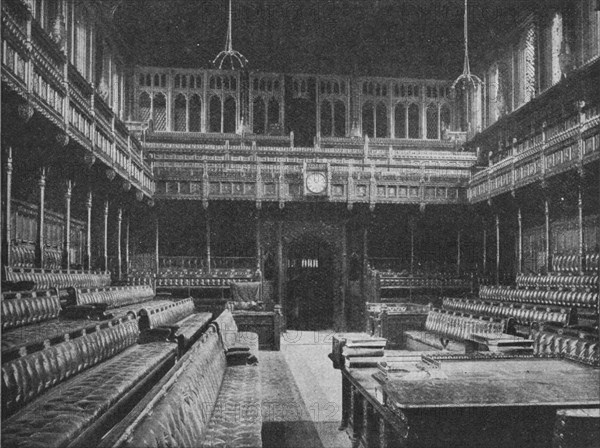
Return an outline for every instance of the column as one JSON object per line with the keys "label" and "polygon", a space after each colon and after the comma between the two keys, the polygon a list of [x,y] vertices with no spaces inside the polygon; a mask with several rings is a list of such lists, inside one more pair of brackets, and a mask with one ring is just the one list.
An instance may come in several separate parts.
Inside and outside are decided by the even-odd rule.
{"label": "column", "polygon": [[482,259],[483,257],[482,263],[483,277],[485,277],[487,273],[487,231],[484,227],[483,232],[483,254]]}
{"label": "column", "polygon": [[363,230],[363,276],[366,275],[367,271],[368,261],[368,228],[367,224],[365,224]]}
{"label": "column", "polygon": [[71,180],[67,180],[66,184],[67,186],[65,197],[65,215],[64,230],[65,228],[64,237],[63,262],[64,266],[68,272],[70,271],[71,261],[70,247],[71,247],[70,235],[71,213],[72,182]]}
{"label": "column", "polygon": [[93,195],[91,189],[88,192],[86,204],[87,213],[86,234],[86,268],[91,271],[91,262],[92,258],[91,253],[91,238],[92,216],[92,203]]}
{"label": "column", "polygon": [[[427,135],[427,131],[426,110],[426,105],[423,101],[419,104],[420,114],[420,134],[419,138],[422,139],[426,139]],[[421,86],[422,91],[424,88],[424,86]],[[425,94],[421,91],[421,95]]]}
{"label": "column", "polygon": [[261,218],[260,211],[257,210],[256,223],[256,232],[255,236],[256,242],[256,264],[257,268],[261,273],[261,278],[263,273],[262,263],[261,250]]}
{"label": "column", "polygon": [[552,270],[551,265],[550,247],[551,247],[550,240],[551,236],[550,227],[550,218],[549,199],[546,197],[544,200],[545,229],[545,249],[544,247],[545,255],[544,254],[545,259],[544,261],[546,268],[546,272],[550,272]]}
{"label": "column", "polygon": [[578,246],[579,270],[580,274],[583,274],[587,268],[585,260],[584,249],[584,240],[583,217],[583,189],[582,180],[580,177],[578,185]]}
{"label": "column", "polygon": [[221,111],[220,120],[220,132],[223,133],[224,131],[224,99],[222,96],[218,99],[220,99],[221,104],[220,113]]}
{"label": "column", "polygon": [[346,328],[346,316],[345,307],[346,297],[346,293],[348,286],[348,265],[347,242],[347,225],[345,222],[343,226],[342,237],[342,248],[341,271],[342,273],[340,297],[339,322],[338,320],[337,325],[336,331],[344,331]]}
{"label": "column", "polygon": [[123,208],[119,207],[117,213],[117,270],[118,272],[117,277],[120,281],[122,277],[122,250],[121,246],[122,234],[122,209]]}
{"label": "column", "polygon": [[518,254],[517,255],[517,274],[521,274],[522,272],[523,255],[522,232],[522,216],[521,207],[519,207],[517,211],[518,226],[517,247]]}
{"label": "column", "polygon": [[460,276],[461,268],[461,232],[462,231],[458,230],[457,235],[457,276]]}
{"label": "column", "polygon": [[45,216],[44,218],[45,210],[45,196],[46,174],[46,168],[42,166],[39,181],[38,179],[39,193],[39,197],[37,223],[37,231],[35,252],[36,264],[35,262],[37,268],[44,268],[45,262],[45,256],[44,251],[45,247],[44,228]]}
{"label": "column", "polygon": [[206,235],[206,263],[208,272],[212,271],[211,270],[211,237],[210,218],[208,210],[206,210],[206,225],[205,229]]}
{"label": "column", "polygon": [[499,216],[497,213],[495,217],[496,229],[496,270],[495,274],[496,278],[496,285],[500,285],[500,221]]}
{"label": "column", "polygon": [[411,246],[410,265],[410,271],[411,275],[413,274],[414,270],[415,253],[414,252],[414,233],[415,223],[411,220],[410,227],[410,233],[411,243],[410,241]]}
{"label": "column", "polygon": [[12,262],[11,258],[12,252],[12,228],[11,210],[12,192],[12,173],[13,169],[12,148],[9,146],[7,153],[5,169],[4,173],[6,181],[4,198],[5,202],[4,207],[4,218],[2,221],[2,264],[5,266],[11,266]]}
{"label": "column", "polygon": [[285,306],[284,287],[284,278],[285,272],[284,268],[283,251],[283,221],[279,220],[277,224],[277,257],[278,273],[277,278],[278,283],[277,287],[279,304],[283,307],[284,311],[284,321],[287,325],[286,318],[287,310]]}
{"label": "column", "polygon": [[159,266],[159,220],[158,216],[156,216],[155,221],[155,272],[157,280],[158,282]]}
{"label": "column", "polygon": [[103,262],[102,267],[104,271],[108,271],[108,225],[109,205],[109,201],[105,199],[104,206],[104,220],[103,243]]}
{"label": "column", "polygon": [[128,278],[130,262],[129,242],[130,236],[130,217],[129,212],[126,217],[125,226],[125,277]]}

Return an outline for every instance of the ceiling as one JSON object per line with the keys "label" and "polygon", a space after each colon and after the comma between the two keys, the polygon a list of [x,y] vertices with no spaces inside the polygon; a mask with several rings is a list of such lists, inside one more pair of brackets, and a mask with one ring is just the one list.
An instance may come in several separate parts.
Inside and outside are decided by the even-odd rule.
{"label": "ceiling", "polygon": [[[462,72],[464,0],[233,0],[233,47],[248,58],[250,70],[299,73],[309,73],[454,79]],[[114,20],[137,64],[146,65],[209,68],[216,54],[225,48],[228,0],[124,0],[116,10]],[[545,0],[469,0],[470,48],[472,67],[488,55],[491,49],[501,43],[524,9],[543,5]]]}

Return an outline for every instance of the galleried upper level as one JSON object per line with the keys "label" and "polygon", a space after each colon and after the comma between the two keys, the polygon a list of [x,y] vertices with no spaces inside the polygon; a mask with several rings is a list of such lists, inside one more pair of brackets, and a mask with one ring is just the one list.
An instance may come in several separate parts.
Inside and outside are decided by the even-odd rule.
{"label": "galleried upper level", "polygon": [[269,135],[292,135],[297,146],[312,146],[317,137],[367,137],[374,138],[428,140],[438,141],[448,138],[447,132],[456,127],[453,98],[450,81],[299,74],[282,74],[225,70],[137,67],[135,71],[135,97],[134,116],[139,121],[152,123],[153,132],[188,132]]}
{"label": "galleried upper level", "polygon": [[470,182],[469,197],[472,202],[484,201],[529,184],[544,181],[550,177],[574,170],[582,177],[600,158],[600,7],[597,1],[589,0],[549,2],[522,15],[503,46],[490,53],[488,60],[479,62],[482,83],[470,106],[477,129],[466,145],[478,153],[478,165],[484,169],[476,173]]}

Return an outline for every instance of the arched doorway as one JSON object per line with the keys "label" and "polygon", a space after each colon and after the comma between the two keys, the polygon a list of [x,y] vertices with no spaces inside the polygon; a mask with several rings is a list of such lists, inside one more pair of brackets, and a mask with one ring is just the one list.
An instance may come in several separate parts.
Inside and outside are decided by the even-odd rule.
{"label": "arched doorway", "polygon": [[322,239],[309,236],[304,237],[290,244],[287,251],[287,271],[286,312],[287,328],[298,330],[315,330],[332,328],[334,321],[334,265],[333,252],[329,244]]}

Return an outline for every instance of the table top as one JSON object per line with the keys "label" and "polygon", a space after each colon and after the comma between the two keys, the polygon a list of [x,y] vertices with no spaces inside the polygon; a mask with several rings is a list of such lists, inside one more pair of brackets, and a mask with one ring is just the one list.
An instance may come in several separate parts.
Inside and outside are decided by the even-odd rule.
{"label": "table top", "polygon": [[415,408],[529,406],[577,406],[600,405],[600,390],[597,386],[600,381],[600,370],[581,365],[567,360],[536,358],[485,360],[443,360],[438,368],[426,369],[409,369],[405,372],[391,373],[387,382],[381,385],[383,393],[396,407],[406,409]]}

